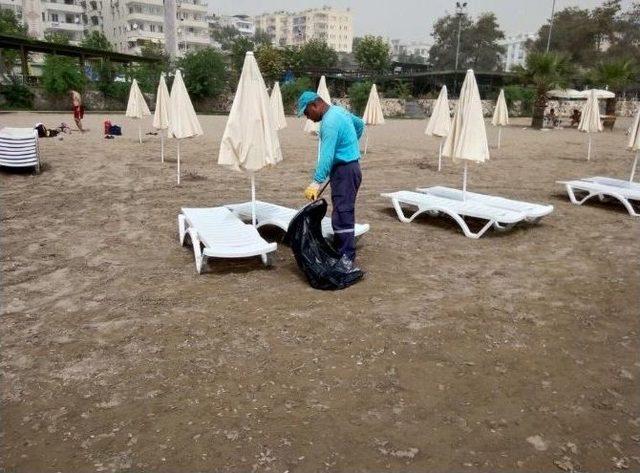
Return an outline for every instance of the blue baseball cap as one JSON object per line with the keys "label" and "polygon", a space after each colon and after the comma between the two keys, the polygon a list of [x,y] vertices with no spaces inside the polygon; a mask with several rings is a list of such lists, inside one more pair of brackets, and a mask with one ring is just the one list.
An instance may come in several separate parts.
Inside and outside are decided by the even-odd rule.
{"label": "blue baseball cap", "polygon": [[312,91],[304,91],[300,96],[297,102],[297,116],[299,117],[303,115],[306,108],[310,103],[316,100],[319,96],[318,94]]}

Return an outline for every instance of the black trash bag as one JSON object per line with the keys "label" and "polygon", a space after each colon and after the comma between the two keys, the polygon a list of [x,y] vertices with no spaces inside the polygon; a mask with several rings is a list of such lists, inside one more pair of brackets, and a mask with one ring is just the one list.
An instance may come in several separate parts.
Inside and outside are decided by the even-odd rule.
{"label": "black trash bag", "polygon": [[364,275],[363,271],[352,266],[351,262],[346,257],[342,258],[328,243],[322,235],[321,222],[327,212],[327,202],[322,198],[307,205],[300,210],[291,221],[283,241],[286,245],[290,246],[294,254],[298,266],[306,276],[309,283],[313,288],[325,290],[343,289],[358,282]]}

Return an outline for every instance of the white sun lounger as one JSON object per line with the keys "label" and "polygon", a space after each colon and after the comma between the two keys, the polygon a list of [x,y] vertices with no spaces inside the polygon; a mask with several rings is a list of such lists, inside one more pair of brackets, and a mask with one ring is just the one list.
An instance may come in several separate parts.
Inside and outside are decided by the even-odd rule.
{"label": "white sun lounger", "polygon": [[207,257],[230,258],[241,258],[259,256],[267,267],[271,264],[269,254],[277,249],[277,243],[270,243],[263,239],[252,225],[245,224],[235,215],[225,207],[216,207],[214,208],[182,208],[178,218],[179,236],[181,245],[184,245],[185,235],[189,233],[193,247],[196,267],[198,274],[202,272],[203,264]]}
{"label": "white sun lounger", "polygon": [[[553,212],[553,205],[544,205],[509,199],[501,197],[475,193],[466,191],[466,201],[474,202],[497,208],[523,213],[527,222],[532,223],[536,223],[543,217]],[[439,197],[462,201],[463,199],[463,194],[462,190],[440,186],[425,188],[418,188],[417,191],[423,193]]]}
{"label": "white sun lounger", "polygon": [[[560,184],[565,185],[567,192],[572,203],[579,205],[596,196],[602,201],[609,197],[618,200],[632,216],[640,217],[640,184],[625,180],[596,176],[597,177],[586,178],[578,180],[566,181],[556,181]],[[576,192],[581,195],[576,196]]]}
{"label": "white sun lounger", "polygon": [[[498,230],[508,230],[516,224],[527,220],[527,215],[521,212],[487,205],[471,200],[464,201],[457,199],[448,198],[411,191],[401,191],[397,192],[380,194],[384,197],[390,198],[400,220],[405,223],[411,223],[419,214],[426,213],[433,216],[441,214],[449,215],[461,228],[467,237],[475,239],[480,238],[488,229],[492,227]],[[464,217],[469,217],[488,221],[478,232],[472,232],[465,221]],[[411,216],[406,217],[402,209],[402,205],[416,207],[417,209]]]}
{"label": "white sun lounger", "polygon": [[13,128],[5,127],[0,130],[0,166],[13,167],[13,168],[34,167],[39,173],[40,164],[39,155],[38,138],[37,131],[32,128]]}
{"label": "white sun lounger", "polygon": [[[297,210],[290,208],[260,201],[256,201],[256,224],[258,228],[263,226],[270,225],[275,226],[286,232],[292,219],[296,215]],[[227,205],[225,206],[243,220],[247,221],[251,221],[252,215],[252,206],[251,202]],[[322,231],[325,238],[333,237],[333,230],[330,218],[326,217],[322,221]],[[355,236],[358,237],[369,231],[370,227],[369,224],[355,224]]]}

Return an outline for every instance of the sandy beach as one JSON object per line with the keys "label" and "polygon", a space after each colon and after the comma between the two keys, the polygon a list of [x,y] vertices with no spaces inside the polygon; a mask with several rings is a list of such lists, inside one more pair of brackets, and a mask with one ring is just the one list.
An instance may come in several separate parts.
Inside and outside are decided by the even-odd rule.
{"label": "sandy beach", "polygon": [[[571,204],[558,180],[592,176],[629,177],[633,156],[625,147],[630,119],[620,119],[615,130],[594,135],[592,161],[586,162],[587,136],[574,129],[537,131],[527,127],[531,119],[515,119],[502,133],[502,149],[493,148],[490,162],[469,167],[469,190],[555,206],[554,212],[539,223],[470,240],[449,219],[421,216],[410,224],[401,223],[380,193],[431,185],[462,186],[462,166],[444,158],[443,171],[437,172],[438,140],[424,136],[425,120],[393,120],[370,130],[368,153],[362,160],[363,182],[358,199],[357,220],[372,226],[359,242],[358,261],[367,274],[362,282],[342,292],[311,290],[298,269],[290,249],[279,243],[274,266],[266,270],[258,259],[211,261],[203,275],[196,274],[192,250],[178,242],[177,216],[182,206],[213,206],[250,200],[249,178],[215,164],[226,116],[200,116],[205,136],[182,142],[182,185],[176,186],[175,140],[166,142],[166,163],[160,164],[160,137],[144,135],[142,146],[137,142],[137,122],[117,114],[89,114],[84,121],[91,131],[39,140],[44,165],[41,174],[0,172],[2,274],[0,470],[10,472],[131,472],[502,471],[640,471],[640,340],[640,222],[615,203]],[[285,161],[256,175],[258,199],[297,208],[304,204],[302,194],[316,160],[317,141],[302,132],[304,121],[288,116],[288,128],[279,133]],[[70,114],[2,113],[0,126],[72,123]],[[123,126],[124,136],[105,141],[101,131],[105,118]],[[490,144],[497,142],[497,130],[486,123]],[[143,133],[151,131],[151,117],[143,122]],[[277,239],[283,235],[270,231],[263,235]]]}

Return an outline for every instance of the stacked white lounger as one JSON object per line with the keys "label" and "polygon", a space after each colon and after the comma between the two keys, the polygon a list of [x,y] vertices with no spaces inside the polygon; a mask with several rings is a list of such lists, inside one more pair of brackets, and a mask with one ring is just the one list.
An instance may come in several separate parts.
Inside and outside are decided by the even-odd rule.
{"label": "stacked white lounger", "polygon": [[[269,225],[278,227],[286,232],[292,219],[296,214],[298,210],[278,205],[264,202],[256,201],[256,225],[258,228]],[[251,221],[252,217],[252,203],[250,202],[227,205],[225,206],[244,221]],[[330,218],[326,217],[322,221],[322,230],[324,238],[329,238],[333,236],[333,230]],[[370,228],[368,224],[355,224],[355,236],[358,237],[369,231]]]}
{"label": "stacked white lounger", "polygon": [[[403,191],[380,194],[384,197],[390,198],[400,220],[405,223],[411,223],[419,214],[426,213],[433,216],[441,214],[449,215],[461,228],[467,237],[475,239],[480,238],[488,229],[492,227],[498,230],[506,230],[521,222],[536,223],[544,216],[550,214],[553,210],[553,206],[536,204],[470,192],[466,192],[464,200],[462,190],[438,186],[426,188],[418,188],[417,192],[409,191]],[[472,232],[464,219],[468,217],[486,221],[485,225],[477,232]],[[411,216],[406,217],[402,209],[402,205],[418,208]]]}
{"label": "stacked white lounger", "polygon": [[243,222],[226,207],[216,207],[212,208],[182,208],[178,218],[180,245],[184,245],[185,235],[189,234],[192,243],[197,271],[201,274],[206,257],[229,258],[243,258],[255,256],[260,256],[263,263],[268,267],[271,263],[269,254],[277,250],[277,244],[268,242],[261,237],[256,228]]}
{"label": "stacked white lounger", "polygon": [[593,197],[597,197],[602,201],[611,198],[618,200],[632,216],[640,217],[640,183],[638,183],[627,180],[596,176],[596,177],[587,178],[569,181],[558,181],[559,184],[565,185],[567,192],[572,203],[580,205]]}
{"label": "stacked white lounger", "polygon": [[30,128],[13,128],[5,127],[0,130],[0,166],[16,168],[34,167],[38,173],[40,164],[39,159],[38,137],[36,129]]}

